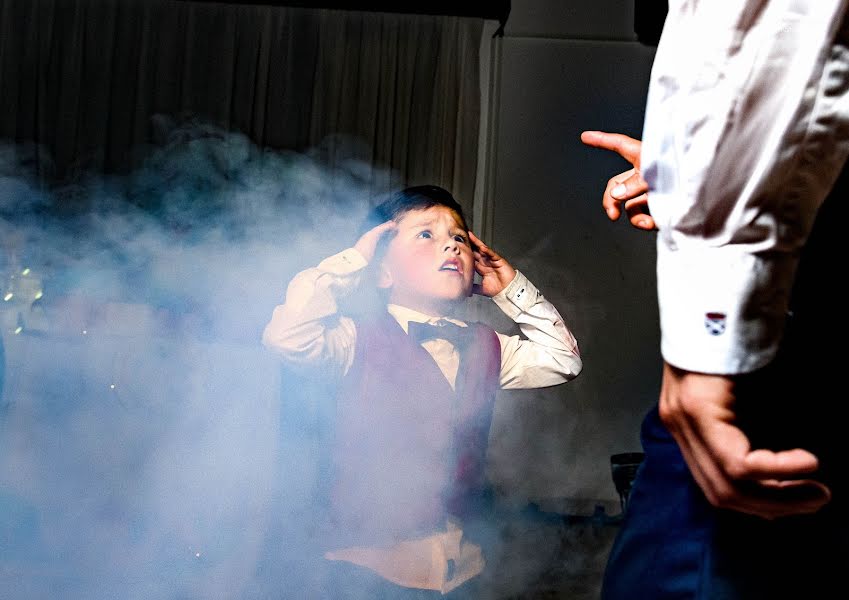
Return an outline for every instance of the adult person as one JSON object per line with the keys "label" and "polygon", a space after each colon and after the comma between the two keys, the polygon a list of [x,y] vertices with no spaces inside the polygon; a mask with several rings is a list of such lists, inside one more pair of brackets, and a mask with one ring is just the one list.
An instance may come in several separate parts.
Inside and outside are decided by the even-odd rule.
{"label": "adult person", "polygon": [[613,221],[625,211],[634,227],[658,230],[657,267],[663,370],[659,403],[643,420],[642,439],[646,457],[634,482],[625,519],[610,554],[602,590],[604,600],[624,598],[753,599],[843,597],[849,560],[845,460],[838,380],[842,359],[821,342],[841,343],[846,327],[834,292],[834,233],[845,212],[846,174],[839,178],[849,152],[849,39],[846,0],[707,2],[672,0],[656,56],[648,95],[643,141],[604,132],[583,132],[584,143],[620,152],[634,167],[609,181],[602,203]]}

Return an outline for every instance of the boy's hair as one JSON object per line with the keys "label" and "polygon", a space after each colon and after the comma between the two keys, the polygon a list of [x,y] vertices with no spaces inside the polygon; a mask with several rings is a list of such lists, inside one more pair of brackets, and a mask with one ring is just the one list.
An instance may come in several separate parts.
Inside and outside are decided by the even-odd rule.
{"label": "boy's hair", "polygon": [[397,219],[412,210],[424,210],[436,206],[443,206],[452,210],[459,216],[463,229],[468,232],[468,225],[462,207],[446,189],[433,185],[420,185],[406,188],[391,195],[388,199],[371,209],[360,232],[361,235],[374,227],[389,220]]}

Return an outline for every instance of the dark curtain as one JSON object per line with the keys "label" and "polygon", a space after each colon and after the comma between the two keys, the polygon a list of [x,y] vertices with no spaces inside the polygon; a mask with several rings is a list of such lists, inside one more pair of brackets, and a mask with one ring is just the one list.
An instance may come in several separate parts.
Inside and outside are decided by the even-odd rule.
{"label": "dark curtain", "polygon": [[668,10],[668,0],[635,0],[634,9],[634,30],[637,36],[639,42],[648,46],[657,46],[660,38]]}
{"label": "dark curtain", "polygon": [[416,15],[167,0],[0,0],[0,137],[27,146],[41,178],[57,183],[84,172],[125,173],[138,166],[159,139],[163,125],[191,117],[246,134],[261,147],[301,151],[318,148],[328,162],[353,158],[393,169],[405,184],[434,183],[448,187],[466,203],[473,199],[477,158],[480,97],[478,55],[483,25],[481,18]]}
{"label": "dark curtain", "polygon": [[328,8],[346,10],[363,10],[373,12],[388,12],[412,14],[446,15],[476,17],[499,21],[501,29],[505,26],[511,10],[511,0],[345,0],[202,0],[208,2],[222,2],[230,4],[258,4],[295,7]]}

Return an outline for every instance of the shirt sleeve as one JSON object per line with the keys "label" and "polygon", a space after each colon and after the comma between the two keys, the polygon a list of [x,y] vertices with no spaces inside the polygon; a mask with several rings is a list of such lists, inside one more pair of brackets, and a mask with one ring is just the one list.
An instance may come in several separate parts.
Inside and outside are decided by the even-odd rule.
{"label": "shirt sleeve", "polygon": [[731,375],[755,370],[771,360],[781,339],[800,248],[804,245],[818,209],[843,167],[849,148],[847,32],[844,22],[846,0],[802,0],[791,3],[754,1],[736,3],[672,1],[653,66],[646,109],[641,163],[649,188],[649,207],[658,226],[657,269],[662,351],[665,361],[686,370]]}
{"label": "shirt sleeve", "polygon": [[540,388],[560,384],[575,378],[583,368],[576,339],[557,310],[521,272],[517,271],[514,280],[492,299],[505,314],[516,322],[526,339],[519,335],[511,336],[498,333],[502,351],[500,382],[502,389]]}
{"label": "shirt sleeve", "polygon": [[350,248],[323,261],[316,267],[305,270],[296,275],[288,285],[284,303],[275,307],[270,321],[264,329],[262,339],[264,345],[292,366],[301,370],[319,370],[324,374],[337,377],[345,374],[352,364],[356,339],[356,330],[353,320],[338,313],[338,300],[350,294],[359,285],[362,272],[368,263],[357,250]]}

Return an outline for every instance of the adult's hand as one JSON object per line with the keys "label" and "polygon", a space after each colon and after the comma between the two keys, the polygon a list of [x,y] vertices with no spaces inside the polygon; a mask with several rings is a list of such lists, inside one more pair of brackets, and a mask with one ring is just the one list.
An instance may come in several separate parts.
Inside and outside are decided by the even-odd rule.
{"label": "adult's hand", "polygon": [[735,424],[733,378],[685,371],[665,363],[659,406],[661,419],[675,439],[694,478],[712,505],[771,519],[792,515],[814,513],[830,501],[831,493],[827,486],[808,477],[819,467],[816,456],[802,448],[775,452],[763,449],[753,450],[747,437]]}
{"label": "adult's hand", "polygon": [[632,168],[616,175],[608,180],[602,199],[602,204],[609,219],[614,221],[620,218],[623,208],[632,226],[645,230],[654,230],[656,226],[648,207],[648,184],[642,177],[640,171],[640,163],[641,141],[622,134],[593,131],[584,131],[581,135],[582,142],[587,145],[613,151],[632,164]]}

